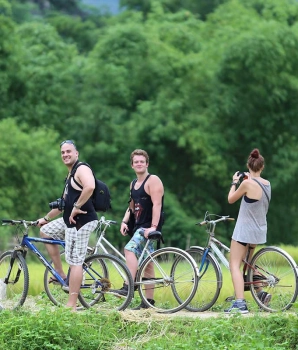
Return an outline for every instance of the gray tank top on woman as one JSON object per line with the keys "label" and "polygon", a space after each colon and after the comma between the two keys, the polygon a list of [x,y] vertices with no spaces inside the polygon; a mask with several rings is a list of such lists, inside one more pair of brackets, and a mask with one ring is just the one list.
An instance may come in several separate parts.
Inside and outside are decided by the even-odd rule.
{"label": "gray tank top on woman", "polygon": [[[239,242],[255,244],[261,244],[266,243],[267,228],[267,224],[266,215],[268,211],[269,206],[269,202],[266,195],[267,194],[269,199],[271,199],[271,188],[270,184],[266,185],[262,184],[263,191],[261,199],[254,202],[247,202],[243,196],[242,198],[238,216],[235,228],[233,234],[232,239]],[[263,192],[266,191],[266,194]]]}

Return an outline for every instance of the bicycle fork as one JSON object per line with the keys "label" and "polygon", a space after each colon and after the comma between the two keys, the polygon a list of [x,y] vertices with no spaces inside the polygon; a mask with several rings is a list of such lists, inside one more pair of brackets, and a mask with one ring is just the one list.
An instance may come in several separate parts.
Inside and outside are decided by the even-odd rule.
{"label": "bicycle fork", "polygon": [[21,272],[22,269],[20,265],[18,267],[18,271],[13,281],[9,282],[10,275],[14,264],[17,256],[22,250],[23,254],[24,259],[26,255],[26,251],[25,251],[21,248],[16,248],[12,253],[10,261],[10,265],[8,269],[6,277],[4,279],[3,283],[7,285],[7,284],[11,283],[13,284],[18,283]]}

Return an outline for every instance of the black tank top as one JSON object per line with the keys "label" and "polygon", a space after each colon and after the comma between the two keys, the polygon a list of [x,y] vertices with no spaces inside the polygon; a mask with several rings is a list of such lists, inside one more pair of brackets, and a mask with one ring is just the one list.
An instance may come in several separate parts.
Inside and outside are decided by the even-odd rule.
{"label": "black tank top", "polygon": [[[144,187],[146,182],[150,176],[149,173],[137,191],[134,187],[136,181],[134,181],[132,186],[131,193],[131,198],[133,199],[134,203],[135,227],[134,231],[141,227],[147,228],[151,227],[152,221],[152,210],[153,204],[151,198],[145,191]],[[163,218],[163,203],[164,195],[162,198],[162,205],[160,219],[157,230],[161,231]]]}
{"label": "black tank top", "polygon": [[[65,223],[68,228],[75,227],[78,229],[77,230],[87,223],[94,220],[98,220],[98,218],[91,199],[90,197],[87,202],[80,209],[88,212],[85,214],[80,214],[74,217],[76,224],[70,224],[69,217],[73,208],[73,204],[77,201],[81,193],[81,191],[74,189],[71,185],[71,176],[66,182],[64,194],[65,202],[65,208],[63,214],[63,218]],[[74,180],[77,185],[82,188],[83,187]]]}

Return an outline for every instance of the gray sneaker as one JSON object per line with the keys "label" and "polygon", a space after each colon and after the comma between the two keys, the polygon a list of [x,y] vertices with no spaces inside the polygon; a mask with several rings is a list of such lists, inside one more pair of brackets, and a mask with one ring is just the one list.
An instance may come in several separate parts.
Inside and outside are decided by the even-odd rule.
{"label": "gray sneaker", "polygon": [[238,300],[235,301],[234,301],[230,308],[224,310],[224,312],[228,314],[232,313],[236,313],[247,314],[249,312],[245,300],[240,301]]}
{"label": "gray sneaker", "polygon": [[268,306],[271,300],[272,296],[272,295],[264,291],[262,291],[257,294],[257,295],[261,302],[266,306]]}

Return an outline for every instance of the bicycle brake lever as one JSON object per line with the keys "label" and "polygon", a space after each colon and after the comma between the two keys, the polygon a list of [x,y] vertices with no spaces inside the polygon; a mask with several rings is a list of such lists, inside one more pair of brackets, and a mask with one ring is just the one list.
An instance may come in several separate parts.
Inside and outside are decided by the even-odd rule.
{"label": "bicycle brake lever", "polygon": [[208,221],[205,221],[201,222],[194,224],[197,225],[201,226],[206,224],[207,222]]}

